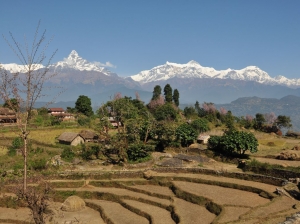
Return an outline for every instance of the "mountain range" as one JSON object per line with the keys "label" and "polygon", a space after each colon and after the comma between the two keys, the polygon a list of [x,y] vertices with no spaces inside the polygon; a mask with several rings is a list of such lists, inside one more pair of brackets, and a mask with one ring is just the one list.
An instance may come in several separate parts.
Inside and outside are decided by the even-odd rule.
{"label": "mountain range", "polygon": [[[166,62],[166,64],[157,66],[149,70],[142,71],[137,74],[127,77],[121,77],[102,66],[97,62],[89,62],[81,57],[74,49],[68,57],[49,66],[50,72],[57,74],[47,84],[65,88],[65,90],[57,100],[62,101],[75,101],[79,95],[85,95],[90,97],[94,105],[99,105],[113,97],[116,92],[120,92],[124,95],[135,97],[135,93],[138,92],[142,100],[148,103],[151,97],[154,86],[159,85],[163,88],[168,82],[174,90],[176,88],[180,91],[180,103],[193,103],[197,100],[201,102],[228,103],[240,97],[251,97],[255,96],[265,98],[281,98],[288,95],[300,96],[300,79],[289,79],[283,76],[270,77],[268,73],[255,66],[249,66],[243,69],[237,70],[231,69],[219,70],[209,67],[204,67],[195,61],[191,61],[185,64],[181,64]],[[20,72],[24,72],[24,67],[16,64],[2,64],[3,68],[11,73]],[[43,69],[43,65],[35,65],[36,69]]]}

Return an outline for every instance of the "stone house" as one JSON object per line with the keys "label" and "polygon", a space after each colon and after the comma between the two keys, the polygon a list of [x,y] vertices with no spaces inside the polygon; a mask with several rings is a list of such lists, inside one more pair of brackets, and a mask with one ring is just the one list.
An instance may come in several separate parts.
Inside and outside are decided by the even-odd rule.
{"label": "stone house", "polygon": [[91,131],[87,130],[82,130],[79,134],[82,138],[83,136],[84,141],[87,142],[98,142],[98,135]]}
{"label": "stone house", "polygon": [[85,142],[84,138],[79,134],[77,133],[67,132],[65,132],[61,134],[58,138],[59,143],[64,144],[75,146],[78,146],[76,145],[81,144]]}
{"label": "stone house", "polygon": [[197,143],[202,144],[207,144],[210,137],[209,135],[200,134],[197,138]]}

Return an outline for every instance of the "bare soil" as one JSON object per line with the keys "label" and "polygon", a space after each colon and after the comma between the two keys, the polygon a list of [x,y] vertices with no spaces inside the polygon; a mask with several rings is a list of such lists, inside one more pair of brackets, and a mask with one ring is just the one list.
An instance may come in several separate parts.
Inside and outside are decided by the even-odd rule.
{"label": "bare soil", "polygon": [[298,202],[296,200],[292,200],[289,198],[285,196],[280,197],[276,198],[271,202],[263,206],[258,207],[247,214],[243,216],[243,218],[262,217],[266,217],[269,215],[274,214],[292,209],[293,205],[294,205]]}
{"label": "bare soil", "polygon": [[211,213],[206,209],[203,207],[186,201],[178,198],[174,198],[174,205],[176,213],[180,216],[180,223],[198,224],[199,223],[210,223],[215,219],[216,215],[212,213]]}
{"label": "bare soil", "polygon": [[229,221],[234,221],[238,220],[240,216],[244,214],[250,210],[250,208],[243,207],[237,206],[224,206],[224,209],[223,214],[219,220],[218,221],[218,222],[222,223],[231,222]]}
{"label": "bare soil", "polygon": [[213,176],[204,174],[200,174],[180,173],[157,173],[153,175],[155,176],[159,176],[180,177],[185,177],[199,179],[209,180],[213,181],[217,181],[227,183],[232,183],[240,185],[249,186],[250,186],[267,191],[267,192],[271,193],[275,191],[277,186],[272,185],[263,183],[245,180],[239,179],[231,178],[220,176]]}
{"label": "bare soil", "polygon": [[294,167],[300,167],[300,161],[284,160],[275,159],[269,158],[260,157],[256,157],[254,158],[260,162],[272,164],[276,164],[281,165],[285,167],[289,166]]}
{"label": "bare soil", "polygon": [[99,192],[109,193],[120,196],[129,196],[133,198],[140,199],[144,199],[155,202],[155,203],[159,203],[165,206],[169,206],[171,203],[169,200],[151,196],[136,192],[124,189],[119,188],[107,187],[108,188],[102,187],[96,187],[89,185],[88,184],[88,188],[84,187],[85,188],[56,188],[57,191],[71,191],[69,190],[80,191]]}
{"label": "bare soil", "polygon": [[240,190],[227,188],[211,185],[200,184],[181,181],[173,181],[174,184],[181,189],[187,192],[204,197],[210,199],[214,202],[221,205],[236,205],[248,207],[255,207],[269,202],[269,200],[261,197],[257,194]]}
{"label": "bare soil", "polygon": [[115,224],[147,224],[149,223],[147,219],[132,212],[126,209],[119,204],[114,202],[109,201],[97,200],[85,200],[94,204],[98,205],[104,209],[104,212],[109,219]]}
{"label": "bare soil", "polygon": [[157,224],[161,223],[168,224],[173,224],[175,223],[171,216],[170,212],[162,208],[144,203],[138,201],[130,200],[123,200],[125,203],[133,207],[137,208],[143,212],[144,212],[150,215],[152,218],[153,223]]}
{"label": "bare soil", "polygon": [[145,191],[152,193],[153,193],[169,196],[174,196],[174,193],[168,188],[160,186],[152,185],[136,185],[138,186],[133,186],[129,188],[137,189]]}

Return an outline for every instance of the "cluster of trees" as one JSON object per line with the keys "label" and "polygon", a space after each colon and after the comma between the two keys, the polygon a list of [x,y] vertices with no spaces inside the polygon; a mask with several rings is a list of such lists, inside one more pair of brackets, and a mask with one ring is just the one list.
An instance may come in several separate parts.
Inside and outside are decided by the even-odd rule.
{"label": "cluster of trees", "polygon": [[236,124],[240,127],[242,127],[248,129],[255,129],[255,130],[269,133],[273,132],[277,134],[278,135],[282,135],[282,131],[288,129],[292,128],[292,122],[289,116],[284,115],[280,115],[276,116],[272,111],[271,113],[261,114],[262,113],[257,113],[254,117],[250,115],[248,115],[240,117],[235,117],[234,119]]}
{"label": "cluster of trees", "polygon": [[[112,151],[117,151],[122,161],[143,159],[148,156],[150,151],[157,150],[161,151],[170,146],[186,146],[194,141],[200,132],[209,131],[209,122],[204,118],[199,117],[188,123],[178,107],[179,103],[179,92],[176,88],[173,92],[171,85],[167,84],[164,88],[164,94],[162,94],[162,88],[158,85],[154,87],[152,98],[148,104],[144,104],[139,98],[133,99],[130,97],[122,97],[120,93],[116,94],[113,100],[109,101],[100,107],[97,111],[100,121],[98,125],[98,131],[110,144]],[[108,120],[109,117],[114,117],[116,126],[117,134],[113,136],[107,135],[108,131],[113,128],[111,124]]]}

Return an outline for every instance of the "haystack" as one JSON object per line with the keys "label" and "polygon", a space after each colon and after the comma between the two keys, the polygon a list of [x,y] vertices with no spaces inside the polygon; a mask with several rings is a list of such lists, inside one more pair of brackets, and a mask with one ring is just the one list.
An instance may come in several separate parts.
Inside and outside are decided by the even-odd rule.
{"label": "haystack", "polygon": [[62,205],[61,210],[69,212],[74,212],[79,211],[85,208],[85,201],[79,197],[74,195],[67,198]]}

